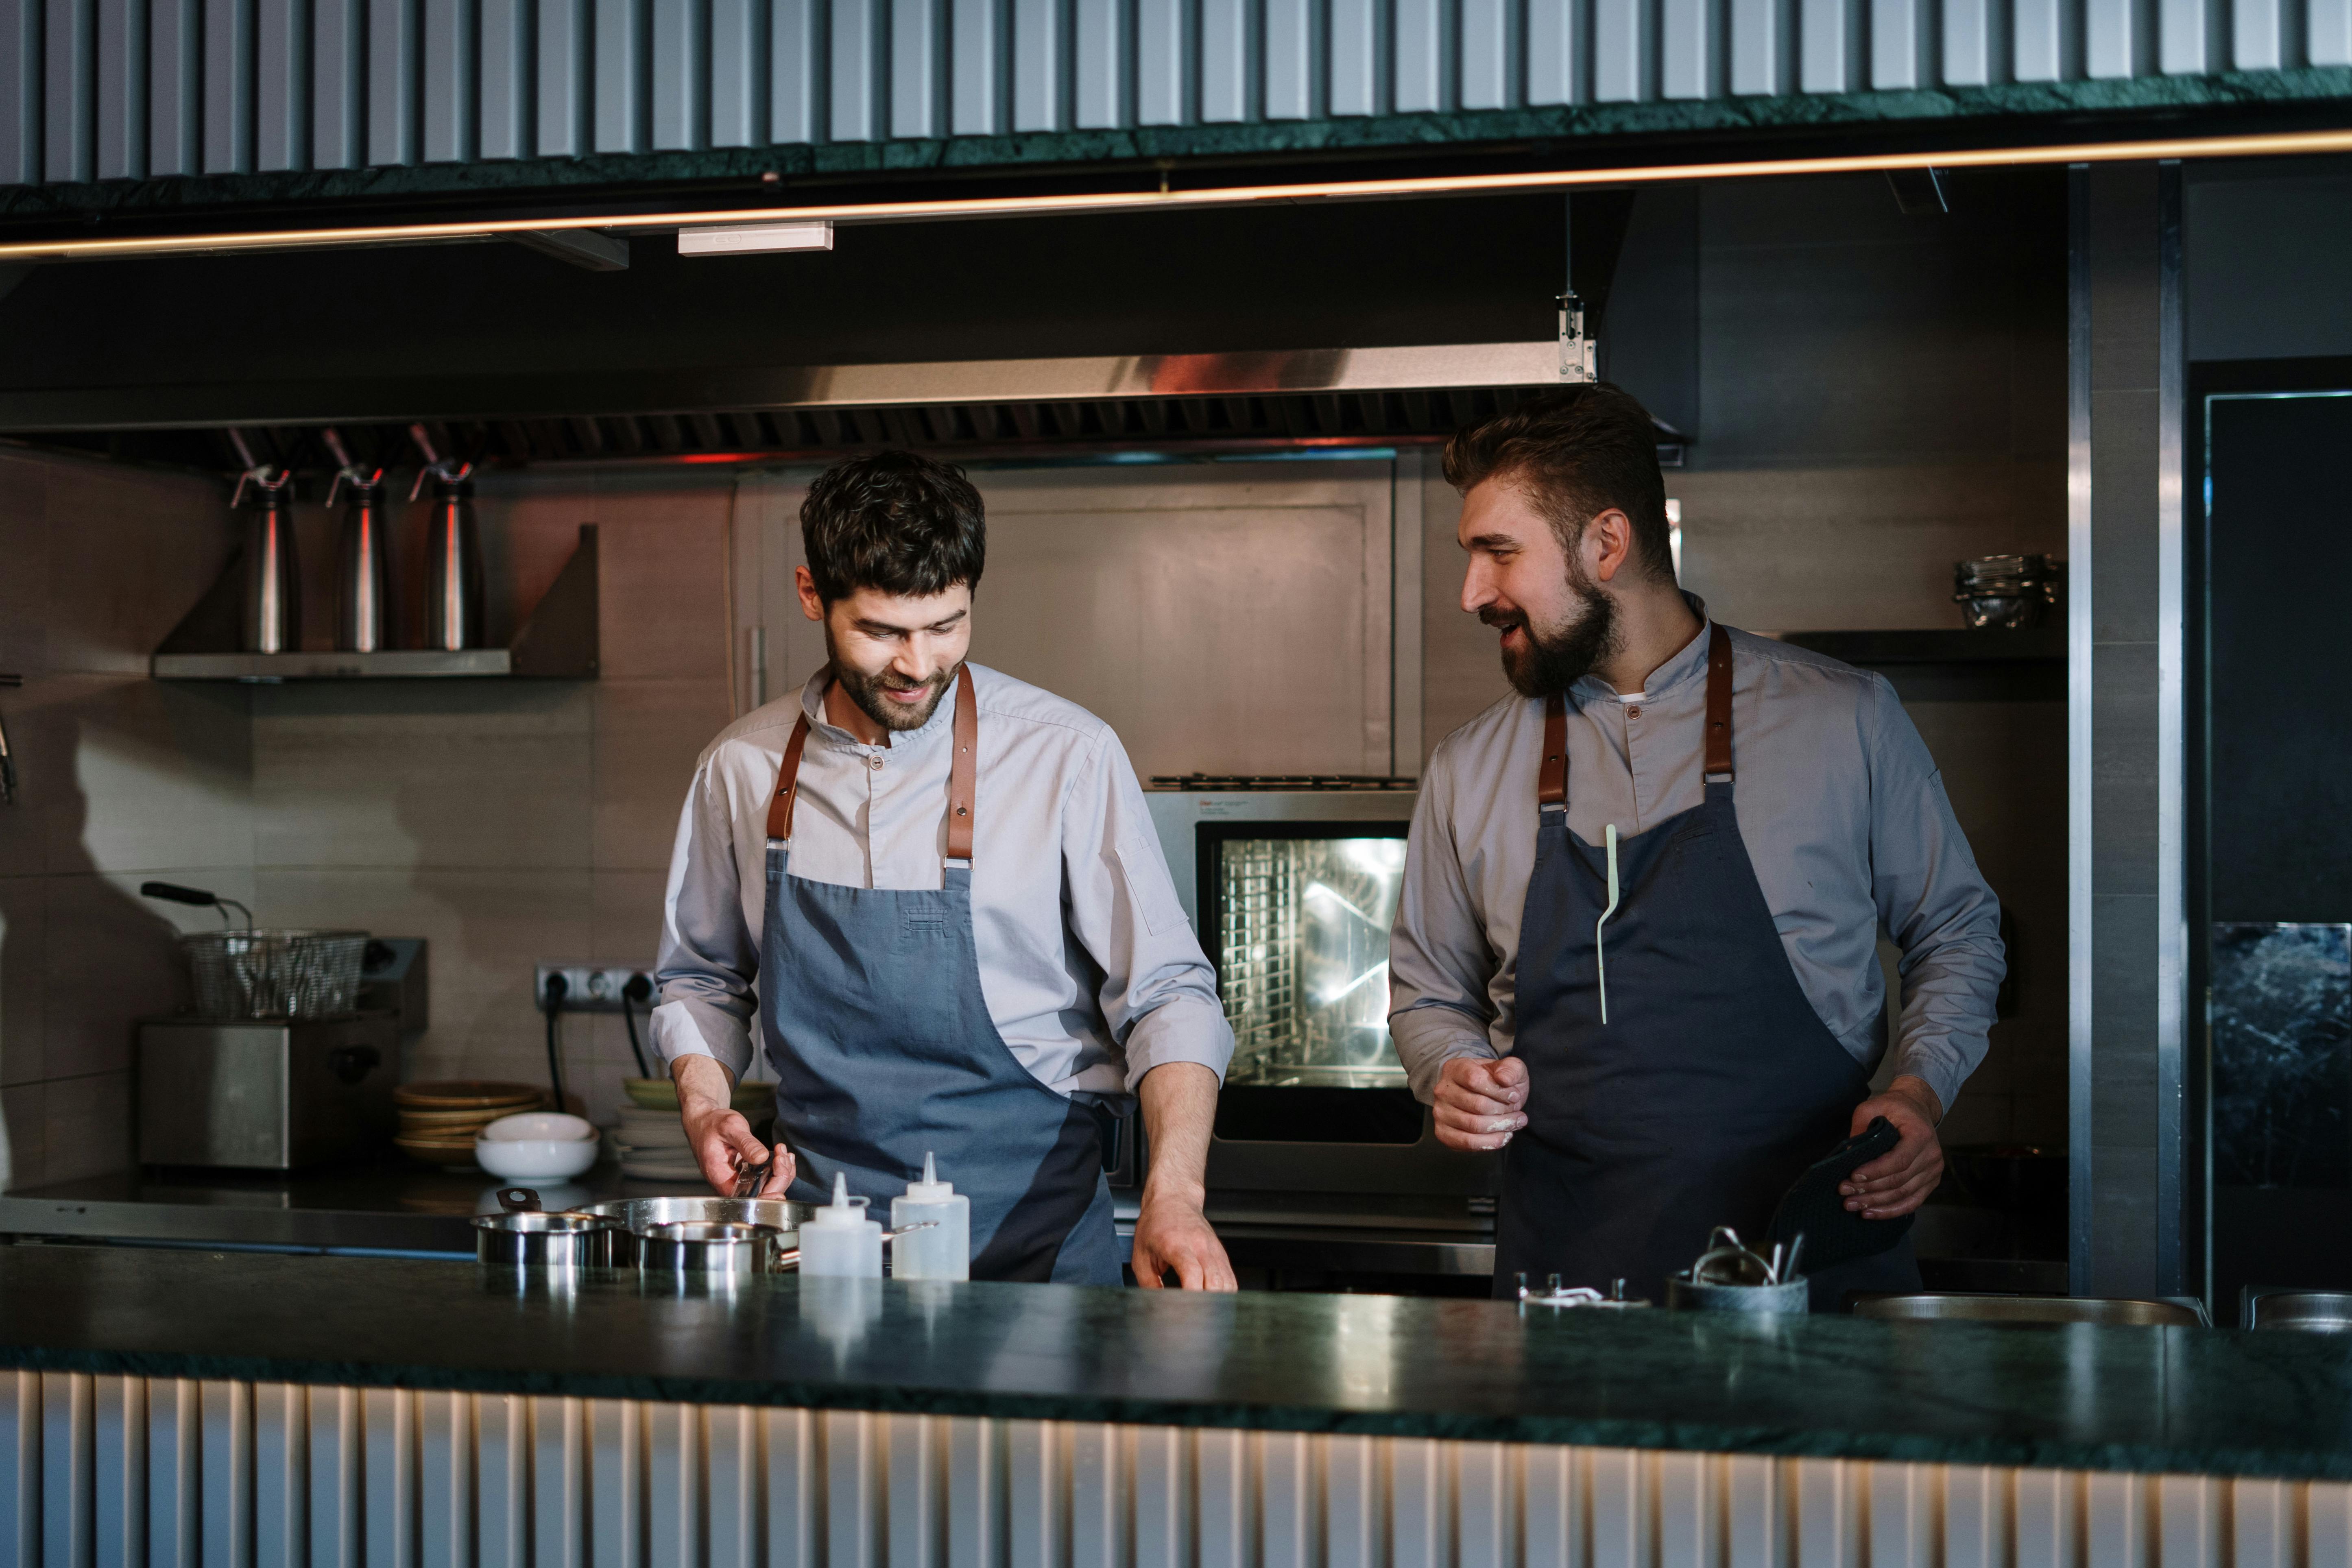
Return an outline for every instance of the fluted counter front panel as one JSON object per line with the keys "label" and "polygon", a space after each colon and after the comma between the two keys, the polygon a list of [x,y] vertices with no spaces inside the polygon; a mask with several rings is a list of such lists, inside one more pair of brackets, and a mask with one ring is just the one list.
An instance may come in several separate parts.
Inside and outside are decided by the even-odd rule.
{"label": "fluted counter front panel", "polygon": [[2352,1567],[2352,1484],[1372,1436],[12,1371],[0,1375],[0,1551],[17,1564],[353,1568],[693,1565],[781,1568],[1087,1568],[1315,1564],[1589,1565],[1592,1568],[1994,1568]]}

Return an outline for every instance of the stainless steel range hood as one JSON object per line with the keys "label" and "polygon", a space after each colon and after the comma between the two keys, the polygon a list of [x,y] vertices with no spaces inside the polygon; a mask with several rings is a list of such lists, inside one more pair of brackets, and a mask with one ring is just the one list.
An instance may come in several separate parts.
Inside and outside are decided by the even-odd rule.
{"label": "stainless steel range hood", "polygon": [[[1549,388],[1588,378],[1590,356],[1564,310],[1562,340],[1234,353],[765,367],[713,371],[454,378],[427,384],[223,388],[206,429],[125,429],[118,405],[112,432],[81,425],[52,398],[40,426],[19,433],[128,456],[206,464],[215,445],[224,467],[233,459],[226,430],[243,428],[266,460],[291,468],[334,468],[322,432],[334,426],[361,462],[398,468],[415,461],[407,429],[421,421],[441,447],[484,462],[814,460],[866,447],[912,446],[974,458],[1149,447],[1196,451],[1432,442]],[[1662,428],[1662,458],[1678,462],[1680,436]]]}
{"label": "stainless steel range hood", "polygon": [[951,362],[939,363],[824,366],[776,373],[781,396],[772,408],[830,408],[1200,396],[1330,394],[1542,385],[1562,382],[1559,344],[1541,340],[1530,342],[1277,351],[1204,354]]}

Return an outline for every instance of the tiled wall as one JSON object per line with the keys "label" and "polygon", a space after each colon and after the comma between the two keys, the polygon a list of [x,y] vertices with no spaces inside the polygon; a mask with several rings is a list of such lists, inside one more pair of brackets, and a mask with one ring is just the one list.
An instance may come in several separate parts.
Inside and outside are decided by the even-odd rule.
{"label": "tiled wall", "polygon": [[[532,1004],[531,964],[545,959],[651,964],[675,816],[698,752],[730,719],[726,550],[733,480],[645,480],[624,472],[487,482],[481,506],[499,599],[493,636],[543,592],[575,545],[581,522],[600,524],[603,679],[593,682],[420,681],[247,687],[151,681],[146,658],[219,570],[235,541],[224,498],[210,481],[0,455],[0,670],[27,678],[0,700],[24,780],[18,805],[0,810],[0,1106],[5,1106],[9,1187],[69,1180],[131,1163],[131,1023],[185,999],[173,934],[216,925],[212,913],[139,900],[135,886],[151,876],[210,888],[250,904],[260,924],[345,926],[431,940],[433,1027],[413,1047],[406,1077],[492,1077],[545,1082],[543,1025]],[[602,1116],[616,1104],[629,1051],[617,1016],[564,1018],[567,1081]],[[333,518],[314,505],[301,512],[311,643],[328,635]]]}
{"label": "tiled wall", "polygon": [[130,1162],[130,1059],[132,1019],[175,1007],[184,994],[173,934],[216,926],[212,912],[140,900],[136,885],[155,877],[253,900],[254,816],[247,698],[243,688],[161,685],[146,678],[146,658],[214,578],[233,544],[226,498],[210,481],[0,452],[0,671],[25,677],[22,689],[0,689],[0,706],[21,776],[17,804],[0,807],[0,1100],[6,1133],[0,1184],[24,1187],[120,1169]]}
{"label": "tiled wall", "polygon": [[[735,485],[728,475],[684,481],[608,469],[544,480],[531,476],[486,479],[479,503],[493,582],[510,584],[512,605],[529,608],[569,556],[582,523],[598,524],[601,562],[601,679],[582,682],[490,681],[291,685],[256,690],[252,728],[255,889],[265,922],[343,924],[431,942],[432,1023],[404,1066],[408,1079],[463,1077],[546,1082],[544,1024],[532,1001],[532,964],[546,960],[651,965],[656,952],[663,880],[679,806],[698,751],[731,720],[726,542]],[[562,1021],[568,1087],[602,1118],[616,1107],[630,1056],[618,1016],[568,1015]]]}
{"label": "tiled wall", "polygon": [[[1950,571],[1956,559],[2010,551],[2065,552],[2063,250],[2035,247],[2032,226],[1992,190],[1958,186],[1949,214],[1903,215],[1882,182],[1870,177],[1707,185],[1696,197],[1697,425],[1687,468],[1667,473],[1667,493],[1683,503],[1685,584],[1727,623],[1759,632],[1957,626]],[[1907,709],[1937,760],[1981,868],[2018,923],[2019,1016],[1996,1026],[1992,1050],[1946,1122],[1946,1142],[2021,1140],[2061,1144],[2065,1134],[2064,703],[2053,695],[2023,701],[1897,678]],[[1492,635],[1457,607],[1463,556],[1454,539],[1460,501],[1437,476],[1433,455],[1424,482],[1424,746],[1434,743],[1505,692]]]}

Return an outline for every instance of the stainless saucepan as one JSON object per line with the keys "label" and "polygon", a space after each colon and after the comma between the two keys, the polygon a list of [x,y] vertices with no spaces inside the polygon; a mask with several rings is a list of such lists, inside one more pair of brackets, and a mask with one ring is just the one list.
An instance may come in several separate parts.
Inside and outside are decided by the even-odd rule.
{"label": "stainless saucepan", "polygon": [[784,1233],[765,1226],[728,1222],[673,1221],[653,1224],[635,1238],[640,1271],[646,1276],[689,1274],[744,1276],[769,1273],[798,1262],[798,1249],[783,1247]]}
{"label": "stainless saucepan", "polygon": [[611,1218],[581,1214],[509,1212],[474,1216],[471,1223],[477,1231],[477,1259],[485,1264],[550,1270],[610,1267],[614,1260],[616,1242],[623,1233]]}
{"label": "stainless saucepan", "polygon": [[685,1223],[754,1225],[781,1233],[782,1247],[793,1247],[800,1226],[814,1212],[815,1205],[778,1198],[736,1198],[711,1196],[670,1196],[610,1201],[583,1205],[570,1212],[612,1219],[622,1232],[615,1244],[614,1263],[622,1268],[642,1263],[637,1241],[656,1226]]}

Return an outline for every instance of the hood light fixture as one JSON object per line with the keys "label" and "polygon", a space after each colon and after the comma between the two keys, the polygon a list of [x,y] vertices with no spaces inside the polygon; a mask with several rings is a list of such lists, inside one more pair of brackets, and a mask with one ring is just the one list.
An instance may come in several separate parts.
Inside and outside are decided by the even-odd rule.
{"label": "hood light fixture", "polygon": [[830,221],[775,222],[681,226],[677,233],[677,251],[682,256],[699,256],[834,249],[834,223]]}

